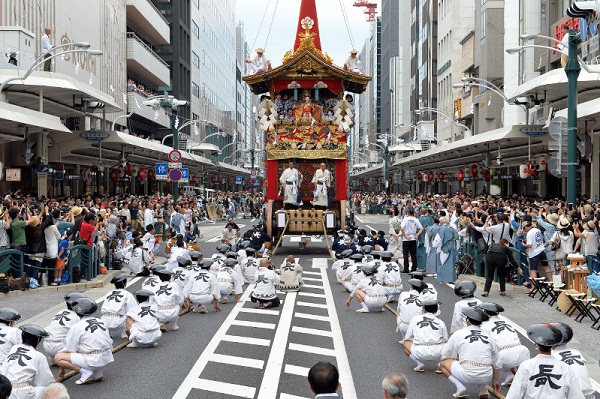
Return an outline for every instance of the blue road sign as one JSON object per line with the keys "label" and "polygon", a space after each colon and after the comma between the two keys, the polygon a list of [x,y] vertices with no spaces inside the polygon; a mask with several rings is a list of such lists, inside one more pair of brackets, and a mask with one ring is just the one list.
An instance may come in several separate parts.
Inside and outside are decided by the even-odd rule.
{"label": "blue road sign", "polygon": [[171,169],[168,174],[169,178],[172,182],[178,182],[180,181],[182,177],[182,173],[180,169]]}
{"label": "blue road sign", "polygon": [[235,183],[238,184],[242,184],[242,177],[240,176],[236,176],[235,179]]}
{"label": "blue road sign", "polygon": [[182,176],[180,180],[178,180],[182,183],[188,183],[189,181],[189,169],[187,168],[182,168],[178,169],[181,171]]}
{"label": "blue road sign", "polygon": [[168,180],[168,171],[169,173],[168,164],[166,163],[156,163],[155,166],[155,176],[156,180]]}

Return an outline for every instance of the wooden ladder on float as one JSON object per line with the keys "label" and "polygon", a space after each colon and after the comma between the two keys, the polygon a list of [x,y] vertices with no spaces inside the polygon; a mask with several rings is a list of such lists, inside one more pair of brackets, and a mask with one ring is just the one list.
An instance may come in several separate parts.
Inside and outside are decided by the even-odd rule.
{"label": "wooden ladder on float", "polygon": [[[319,219],[303,219],[303,222],[307,222],[312,223],[310,222],[320,223],[323,229],[323,235],[330,255],[331,257],[331,248],[326,230],[325,215],[324,215]],[[286,219],[286,223],[277,243],[275,247],[272,252],[272,256],[274,256],[282,241],[291,219],[289,212],[287,212]]]}

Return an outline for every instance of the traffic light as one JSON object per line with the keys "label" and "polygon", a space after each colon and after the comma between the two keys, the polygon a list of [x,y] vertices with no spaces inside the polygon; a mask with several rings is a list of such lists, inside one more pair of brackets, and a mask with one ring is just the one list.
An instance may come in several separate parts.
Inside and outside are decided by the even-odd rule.
{"label": "traffic light", "polygon": [[590,24],[597,22],[598,15],[600,10],[600,4],[599,0],[593,0],[589,1],[576,1],[572,3],[566,11],[567,16],[574,18],[583,18],[587,19]]}
{"label": "traffic light", "polygon": [[25,163],[29,165],[31,162],[34,155],[35,155],[33,149],[37,143],[34,141],[24,141],[24,145],[23,148],[24,152],[22,157]]}

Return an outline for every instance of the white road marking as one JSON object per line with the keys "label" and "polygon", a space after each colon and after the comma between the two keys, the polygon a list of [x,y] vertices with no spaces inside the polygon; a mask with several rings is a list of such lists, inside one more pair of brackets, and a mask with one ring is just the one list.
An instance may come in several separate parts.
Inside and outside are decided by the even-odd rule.
{"label": "white road marking", "polygon": [[309,281],[322,282],[322,279],[318,278],[306,277],[302,277],[303,281]]}
{"label": "white road marking", "polygon": [[234,356],[219,354],[213,354],[210,360],[212,362],[227,364],[246,367],[259,369],[263,369],[264,361],[256,359]]}
{"label": "white road marking", "polygon": [[253,345],[269,347],[271,343],[271,341],[267,339],[262,339],[250,337],[246,337],[233,335],[227,335],[227,334],[222,337],[222,341]]}
{"label": "white road marking", "polygon": [[321,289],[322,291],[324,288],[323,286],[308,284],[303,285],[304,288]]}
{"label": "white road marking", "polygon": [[294,332],[312,335],[321,336],[333,337],[333,333],[330,331],[301,327],[297,326],[293,326],[292,328],[292,332]]}
{"label": "white road marking", "polygon": [[288,364],[286,364],[284,370],[285,373],[290,374],[296,375],[304,377],[307,377],[310,369],[306,367],[297,366]]}
{"label": "white road marking", "polygon": [[[342,391],[344,399],[357,399],[357,396],[350,366],[338,317],[327,271],[327,259],[323,259],[324,262],[319,262],[323,280],[323,284],[325,288],[326,302],[329,308],[328,311],[333,338],[334,350],[338,355],[336,356],[338,369],[340,374],[340,383],[342,387]],[[317,261],[318,259],[313,260]]]}
{"label": "white road marking", "polygon": [[329,322],[330,320],[331,319],[327,316],[314,315],[312,314],[300,313],[296,312],[295,315],[295,317],[312,320],[324,321]]}
{"label": "white road marking", "polygon": [[296,293],[288,293],[287,301],[282,310],[282,315],[279,322],[273,341],[270,354],[264,372],[263,378],[257,399],[276,399],[282,367],[292,321],[293,310],[296,298]]}
{"label": "white road marking", "polygon": [[220,241],[220,240],[222,236],[221,235],[217,235],[219,236],[216,236],[210,239],[206,240],[207,243],[214,243]]}
{"label": "white road marking", "polygon": [[[202,390],[235,396],[243,398],[254,398],[256,389],[253,387],[227,383],[211,380],[194,378],[194,380],[190,383],[190,387]],[[178,396],[177,392],[173,398],[178,398],[187,397],[189,391],[183,396]]]}
{"label": "white road marking", "polygon": [[318,298],[326,298],[326,295],[322,294],[318,294],[305,292],[299,292],[298,295],[300,296],[304,296]]}
{"label": "white road marking", "polygon": [[293,395],[282,393],[281,394],[279,398],[280,399],[311,399],[307,397],[304,397]]}
{"label": "white road marking", "polygon": [[[312,275],[321,276],[321,273],[319,272],[315,272],[303,271],[302,275]],[[320,279],[319,281],[321,281]]]}
{"label": "white road marking", "polygon": [[293,243],[299,243],[301,241],[301,237],[297,236],[294,236],[290,237],[290,242]]}
{"label": "white road marking", "polygon": [[308,353],[317,354],[323,356],[327,356],[336,357],[337,352],[333,349],[327,349],[319,347],[308,345],[299,344],[293,343],[289,343],[289,349],[294,351],[298,351]]}
{"label": "white road marking", "polygon": [[248,327],[256,328],[271,329],[271,330],[275,329],[276,325],[276,324],[273,323],[255,322],[240,320],[233,320],[230,324],[232,325]]}
{"label": "white road marking", "polygon": [[324,239],[320,238],[311,237],[311,242],[316,243],[314,242],[319,243],[324,241],[322,240]]}
{"label": "white road marking", "polygon": [[313,269],[318,268],[323,268],[321,267],[327,268],[328,262],[328,258],[313,258],[313,263],[312,267]]}
{"label": "white road marking", "polygon": [[295,304],[298,306],[303,306],[313,308],[321,308],[326,309],[328,308],[326,304],[321,304],[317,303],[305,302],[299,301]]}
{"label": "white road marking", "polygon": [[247,313],[265,314],[274,315],[279,315],[280,312],[277,310],[266,309],[250,308],[246,308],[241,308],[240,312]]}

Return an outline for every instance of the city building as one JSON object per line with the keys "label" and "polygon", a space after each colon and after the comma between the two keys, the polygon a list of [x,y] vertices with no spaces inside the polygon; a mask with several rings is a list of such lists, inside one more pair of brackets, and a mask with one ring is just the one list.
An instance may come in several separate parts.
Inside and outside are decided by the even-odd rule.
{"label": "city building", "polygon": [[400,47],[399,43],[400,2],[396,0],[382,0],[381,35],[381,47],[379,67],[381,70],[381,94],[378,98],[380,99],[382,112],[380,118],[380,129],[378,133],[392,132],[394,128],[392,125],[392,114],[391,109],[395,108],[393,102],[393,86],[395,79],[393,75],[395,71],[395,57],[398,57]]}

